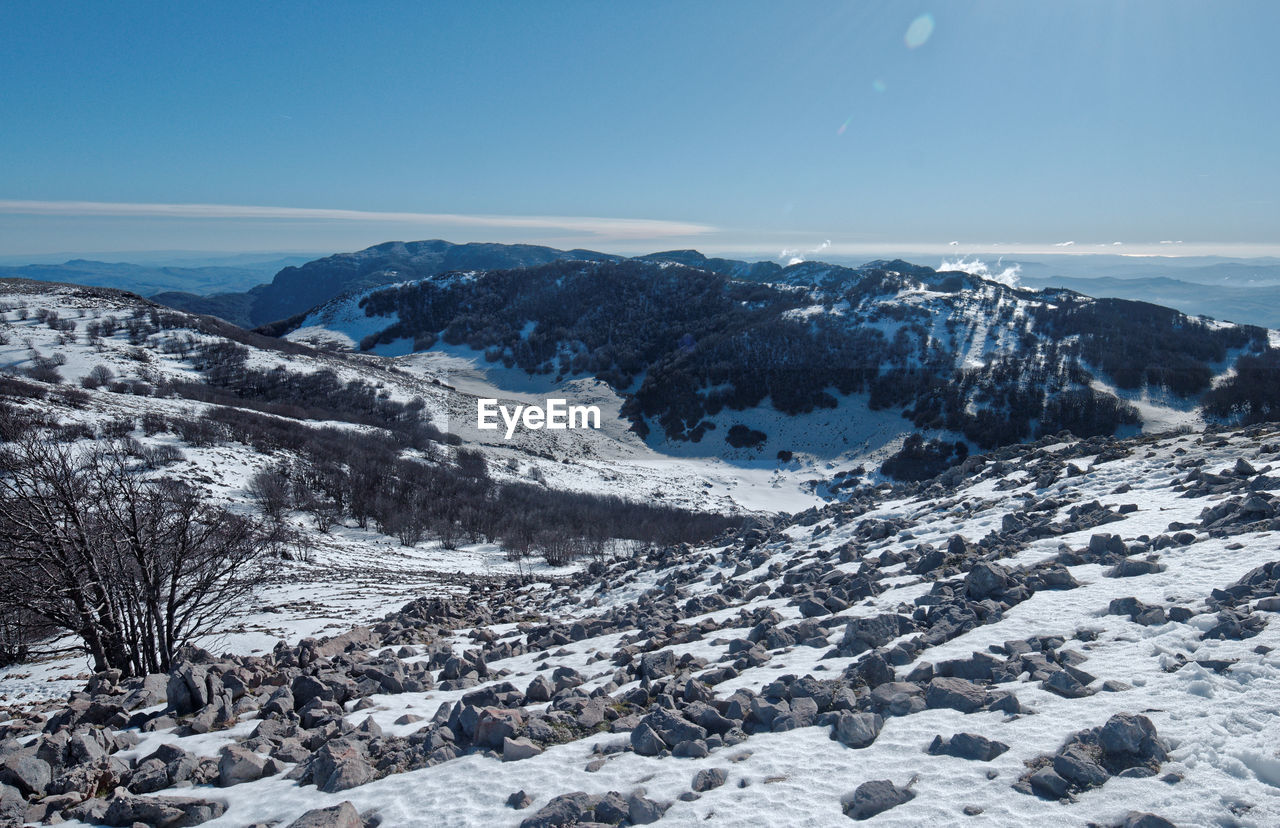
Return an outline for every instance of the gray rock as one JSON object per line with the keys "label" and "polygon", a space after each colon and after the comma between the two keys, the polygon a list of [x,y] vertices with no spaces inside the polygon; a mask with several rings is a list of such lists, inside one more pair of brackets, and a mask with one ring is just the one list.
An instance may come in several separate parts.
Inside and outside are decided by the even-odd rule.
{"label": "gray rock", "polygon": [[987,692],[985,688],[965,679],[958,678],[936,677],[930,681],[925,697],[926,706],[931,709],[944,708],[954,709],[964,713],[971,713],[981,708],[987,702]]}
{"label": "gray rock", "polygon": [[674,674],[676,670],[676,656],[670,649],[646,653],[641,656],[639,667],[639,673],[641,677],[653,680]]}
{"label": "gray rock", "polygon": [[704,740],[707,736],[707,732],[703,727],[688,721],[672,711],[662,708],[656,708],[642,719],[642,724],[647,724],[668,745],[674,745],[684,741]]}
{"label": "gray rock", "polygon": [[725,770],[717,768],[700,770],[695,776],[692,783],[691,788],[694,792],[701,793],[722,786],[725,782],[727,778],[727,774]]}
{"label": "gray rock", "polygon": [[855,655],[866,650],[877,648],[891,641],[899,635],[899,625],[898,616],[893,614],[882,614],[868,618],[858,618],[851,621],[846,625],[844,637],[840,646],[842,651]]}
{"label": "gray rock", "polygon": [[49,763],[33,755],[23,753],[8,756],[0,767],[0,781],[16,787],[25,797],[39,796],[43,794],[52,780],[52,770]]}
{"label": "gray rock", "polygon": [[147,759],[139,764],[130,777],[128,788],[130,792],[137,794],[152,793],[168,787],[171,783],[165,764],[158,759]]}
{"label": "gray rock", "polygon": [[532,805],[532,800],[523,789],[510,794],[506,801],[506,806],[516,810],[522,810]]}
{"label": "gray rock", "polygon": [[1065,698],[1081,698],[1091,695],[1091,691],[1080,683],[1067,670],[1060,670],[1053,673],[1048,680],[1042,682],[1043,688]]}
{"label": "gray rock", "polygon": [[629,819],[629,803],[621,794],[615,791],[610,791],[603,796],[593,809],[595,820],[608,825],[617,825]]}
{"label": "gray rock", "polygon": [[1051,767],[1042,767],[1029,777],[1029,781],[1032,791],[1045,798],[1054,799],[1060,799],[1066,795],[1069,788],[1068,781],[1055,772]]}
{"label": "gray rock", "polygon": [[581,821],[581,817],[592,807],[592,796],[580,791],[559,795],[534,814],[521,821],[520,828],[555,828],[572,825]]}
{"label": "gray rock", "polygon": [[1176,828],[1175,824],[1166,819],[1150,813],[1143,812],[1131,811],[1126,816],[1120,828]]}
{"label": "gray rock", "polygon": [[1164,571],[1165,566],[1160,563],[1143,559],[1125,558],[1116,566],[1103,574],[1107,577],[1135,577]]}
{"label": "gray rock", "polygon": [[628,801],[628,816],[632,823],[638,825],[649,824],[659,821],[666,809],[663,805],[640,794],[633,794]]}
{"label": "gray rock", "polygon": [[188,828],[216,818],[225,813],[226,805],[220,802],[184,797],[139,797],[118,794],[107,803],[103,821],[107,824],[115,826],[130,826],[137,822],[158,828]]}
{"label": "gray rock", "polygon": [[240,745],[231,745],[223,748],[219,761],[218,785],[222,787],[227,787],[246,782],[254,781],[264,776],[267,759]]}
{"label": "gray rock", "polygon": [[534,678],[530,683],[525,694],[525,700],[529,703],[538,703],[549,702],[553,694],[554,688],[545,676],[539,675]]}
{"label": "gray rock", "polygon": [[1113,754],[1125,754],[1140,760],[1153,760],[1158,763],[1167,759],[1167,751],[1154,726],[1146,716],[1131,714],[1115,714],[1098,731],[1099,741],[1109,757]]}
{"label": "gray rock", "polygon": [[911,800],[915,797],[915,793],[908,788],[897,786],[889,780],[870,780],[859,785],[852,795],[845,798],[842,804],[845,813],[851,818],[859,821],[868,819]]}
{"label": "gray rock", "polygon": [[965,759],[980,761],[989,761],[1009,750],[1009,746],[1001,742],[991,740],[977,734],[965,733],[957,733],[949,740],[943,740],[941,736],[936,737],[929,749],[930,754],[943,754]]}
{"label": "gray rock", "polygon": [[325,808],[310,810],[291,823],[287,828],[363,828],[363,822],[356,808],[350,801],[344,801],[338,805]]}
{"label": "gray rock", "polygon": [[661,738],[643,719],[638,726],[632,730],[630,738],[631,745],[635,753],[642,756],[656,756],[668,747]]}
{"label": "gray rock", "polygon": [[335,793],[364,784],[374,778],[374,772],[361,748],[358,744],[345,739],[335,739],[323,744],[313,757],[310,764],[310,773],[312,780],[320,790],[329,793]]}
{"label": "gray rock", "polygon": [[1097,787],[1105,783],[1110,775],[1079,745],[1070,745],[1053,758],[1053,769],[1058,775],[1083,788]]}
{"label": "gray rock", "polygon": [[512,761],[517,761],[534,757],[542,753],[543,749],[526,738],[513,739],[508,737],[503,740],[502,757],[503,762]]}
{"label": "gray rock", "polygon": [[985,561],[979,561],[968,572],[964,580],[967,595],[973,600],[980,601],[990,596],[1004,591],[1009,582],[1009,575],[1007,570],[996,564]]}
{"label": "gray rock", "polygon": [[672,749],[672,755],[676,757],[685,758],[703,758],[710,754],[708,744],[705,740],[686,740],[676,744]]}
{"label": "gray rock", "polygon": [[877,737],[883,725],[883,720],[880,715],[871,713],[846,713],[840,714],[832,728],[831,737],[850,748],[863,748],[873,743]]}

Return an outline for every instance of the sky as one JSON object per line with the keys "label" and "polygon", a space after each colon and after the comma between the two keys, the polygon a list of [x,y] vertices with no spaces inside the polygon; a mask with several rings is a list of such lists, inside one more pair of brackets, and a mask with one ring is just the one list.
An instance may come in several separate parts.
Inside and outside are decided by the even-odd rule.
{"label": "sky", "polygon": [[11,0],[0,13],[0,256],[83,251],[339,251],[396,239],[526,242],[634,253],[675,248],[785,258],[887,250],[1280,255],[1280,109],[1278,105],[1280,2],[1209,0],[983,0],[779,2],[299,3],[50,2]]}

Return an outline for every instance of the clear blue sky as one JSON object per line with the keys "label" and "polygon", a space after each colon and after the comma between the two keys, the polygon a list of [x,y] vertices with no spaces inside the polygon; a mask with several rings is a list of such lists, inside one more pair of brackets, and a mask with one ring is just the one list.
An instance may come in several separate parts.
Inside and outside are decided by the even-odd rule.
{"label": "clear blue sky", "polygon": [[1077,249],[1154,250],[1160,241],[1185,241],[1187,251],[1274,253],[1280,249],[1280,47],[1280,2],[1153,0],[847,2],[217,3],[8,1],[0,14],[0,254],[113,249],[346,250],[392,238],[524,240],[628,251],[691,245],[710,251],[814,249],[828,239],[836,250],[1005,244],[1044,249],[1071,240]]}

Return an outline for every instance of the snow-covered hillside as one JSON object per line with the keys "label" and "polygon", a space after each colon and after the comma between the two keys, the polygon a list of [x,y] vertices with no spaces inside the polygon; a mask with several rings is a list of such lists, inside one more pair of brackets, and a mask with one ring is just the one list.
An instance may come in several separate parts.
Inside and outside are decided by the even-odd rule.
{"label": "snow-covered hillside", "polygon": [[[561,825],[576,822],[742,825],[843,823],[850,815],[886,825],[1013,824],[1052,820],[1073,824],[1138,824],[1136,813],[1154,814],[1177,825],[1270,825],[1280,818],[1272,732],[1280,723],[1275,541],[1280,431],[1257,427],[1249,431],[1048,444],[1004,450],[929,485],[879,490],[699,548],[671,548],[611,563],[562,585],[480,584],[450,600],[422,599],[327,644],[281,647],[260,659],[200,654],[140,695],[103,677],[63,721],[89,720],[123,708],[143,729],[90,728],[121,784],[138,792],[62,808],[75,825],[147,815],[173,797],[172,812],[212,816],[206,825],[287,824],[309,810],[342,806],[390,825]],[[16,720],[7,726],[21,746],[38,726]],[[66,759],[52,774],[73,775],[80,759]]]}
{"label": "snow-covered hillside", "polygon": [[618,413],[659,453],[682,457],[722,458],[743,466],[778,466],[780,456],[816,469],[878,468],[912,431],[972,452],[1066,430],[1082,435],[1152,433],[1205,424],[1207,407],[1242,355],[1267,352],[1270,335],[1262,329],[1188,318],[1170,310],[1143,303],[1095,300],[1064,290],[1033,292],[959,272],[940,272],[903,262],[874,262],[856,269],[806,262],[778,271],[769,283],[733,279],[674,260],[649,257],[631,262],[562,262],[522,271],[452,274],[346,294],[279,328],[288,340],[401,357],[417,350],[416,364],[463,359],[465,373],[481,375],[490,391],[572,394],[580,379],[600,379],[619,399]]}
{"label": "snow-covered hillside", "polygon": [[[1270,736],[1280,715],[1280,594],[1280,428],[1186,428],[1183,432],[1115,438],[1048,438],[971,457],[928,483],[891,485],[861,474],[826,502],[844,458],[775,464],[678,453],[626,429],[617,392],[585,375],[551,381],[490,362],[464,346],[393,357],[313,349],[178,315],[153,320],[151,306],[118,292],[9,282],[1,299],[5,383],[6,416],[48,417],[49,436],[72,446],[113,434],[136,441],[138,455],[246,515],[265,508],[249,491],[255,474],[282,462],[305,462],[303,451],[184,427],[234,400],[201,401],[195,391],[220,370],[209,355],[240,343],[245,365],[276,378],[333,371],[345,382],[374,384],[387,405],[422,399],[422,417],[453,436],[430,450],[447,462],[477,448],[495,480],[533,481],[548,492],[605,492],[704,509],[753,509],[751,522],[698,545],[615,543],[589,564],[514,560],[495,542],[402,539],[346,518],[326,528],[303,507],[283,515],[298,533],[295,551],[224,633],[179,656],[171,673],[125,679],[62,653],[0,670],[0,821],[89,825],[361,825],[778,824],[921,824],[1274,825],[1280,818],[1280,777]],[[468,424],[478,396],[533,400],[553,392],[602,405],[611,415],[605,429],[565,437],[530,431],[509,444]],[[259,415],[298,433],[319,426],[370,434],[378,425],[290,418],[267,405]]]}

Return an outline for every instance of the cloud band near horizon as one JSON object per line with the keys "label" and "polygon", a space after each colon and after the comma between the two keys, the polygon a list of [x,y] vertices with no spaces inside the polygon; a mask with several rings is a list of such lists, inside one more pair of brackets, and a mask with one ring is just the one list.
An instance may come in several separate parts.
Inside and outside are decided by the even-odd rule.
{"label": "cloud band near horizon", "polygon": [[0,214],[89,217],[128,217],[208,219],[310,220],[361,222],[389,222],[460,227],[483,227],[564,231],[585,233],[604,238],[635,239],[654,237],[694,236],[715,232],[718,228],[697,223],[650,219],[564,216],[534,216],[370,211],[361,210],[243,205],[6,200],[0,200]]}

